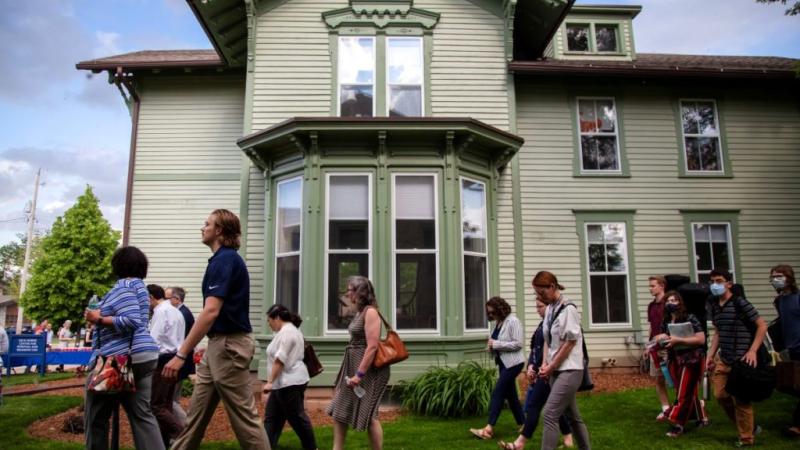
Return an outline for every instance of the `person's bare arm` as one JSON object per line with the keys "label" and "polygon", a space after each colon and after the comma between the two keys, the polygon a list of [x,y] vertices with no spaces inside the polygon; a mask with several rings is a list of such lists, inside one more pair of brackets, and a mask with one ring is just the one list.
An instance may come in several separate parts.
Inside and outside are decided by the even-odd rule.
{"label": "person's bare arm", "polygon": [[359,365],[358,372],[350,380],[351,385],[356,385],[360,383],[361,377],[359,373],[363,374],[372,366],[380,338],[381,322],[377,311],[373,308],[368,308],[365,312],[365,330],[367,345],[364,355]]}
{"label": "person's bare arm", "polygon": [[178,371],[182,368],[185,363],[185,358],[196,346],[208,332],[218,316],[223,304],[223,299],[212,296],[206,298],[205,306],[197,318],[193,327],[181,346],[177,355],[170,360],[164,367],[162,373],[162,377],[168,380],[173,380],[177,378]]}
{"label": "person's bare arm", "polygon": [[552,361],[541,369],[540,370],[540,376],[546,377],[550,375],[554,370],[561,366],[563,362],[569,355],[572,350],[576,345],[577,341],[573,340],[568,340],[563,342],[559,348],[554,356]]}

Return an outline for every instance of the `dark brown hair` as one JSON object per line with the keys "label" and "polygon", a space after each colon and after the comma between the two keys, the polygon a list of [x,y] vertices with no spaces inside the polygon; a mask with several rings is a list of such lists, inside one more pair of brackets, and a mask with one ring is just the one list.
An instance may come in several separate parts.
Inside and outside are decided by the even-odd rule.
{"label": "dark brown hair", "polygon": [[348,287],[352,286],[355,295],[357,299],[356,302],[357,310],[360,312],[364,310],[367,306],[373,306],[377,307],[377,302],[374,291],[374,287],[369,279],[363,276],[352,276],[347,279]]}
{"label": "dark brown hair", "polygon": [[498,296],[494,296],[487,301],[486,304],[487,309],[491,306],[494,310],[494,315],[495,319],[500,320],[504,320],[511,312],[511,307],[503,298]]}
{"label": "dark brown hair", "polygon": [[[688,314],[684,301],[681,295],[677,291],[673,290],[666,293],[664,297],[666,303],[670,297],[674,297],[678,302],[678,308],[676,312],[676,321],[681,322],[686,321]],[[664,317],[664,322],[666,323],[670,322],[671,318],[666,313]]]}
{"label": "dark brown hair", "polygon": [[560,290],[565,290],[564,286],[558,283],[556,276],[552,273],[548,271],[539,271],[532,280],[532,286],[548,287],[553,286]]}
{"label": "dark brown hair", "polygon": [[295,327],[299,327],[302,322],[302,318],[295,314],[290,311],[286,306],[279,304],[274,304],[268,309],[267,316],[272,319],[279,318],[285,322],[291,322]]}
{"label": "dark brown hair", "polygon": [[796,281],[793,268],[787,264],[780,264],[773,267],[770,271],[770,275],[774,272],[782,274],[786,279],[786,285],[792,293],[798,292],[798,288],[796,284]]}
{"label": "dark brown hair", "polygon": [[222,243],[221,241],[222,246],[233,248],[238,250],[240,247],[240,243],[241,227],[239,218],[232,212],[226,209],[216,209],[211,214],[215,216],[215,226],[221,229]]}
{"label": "dark brown hair", "polygon": [[133,246],[119,247],[114,253],[111,260],[112,270],[117,279],[128,278],[137,278],[142,279],[146,278],[148,267],[148,260],[144,253],[136,247]]}

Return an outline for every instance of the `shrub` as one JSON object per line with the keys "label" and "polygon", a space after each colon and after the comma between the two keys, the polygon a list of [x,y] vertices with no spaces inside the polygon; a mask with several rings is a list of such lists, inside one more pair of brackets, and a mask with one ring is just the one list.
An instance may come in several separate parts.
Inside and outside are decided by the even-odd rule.
{"label": "shrub", "polygon": [[192,383],[191,379],[187,378],[182,381],[180,386],[181,392],[181,396],[185,398],[191,398],[193,391],[194,384]]}
{"label": "shrub", "polygon": [[412,381],[399,383],[398,387],[403,407],[422,415],[445,417],[462,417],[478,415],[487,413],[492,389],[496,381],[495,370],[481,366],[476,361],[464,361],[454,368],[450,367],[432,367]]}

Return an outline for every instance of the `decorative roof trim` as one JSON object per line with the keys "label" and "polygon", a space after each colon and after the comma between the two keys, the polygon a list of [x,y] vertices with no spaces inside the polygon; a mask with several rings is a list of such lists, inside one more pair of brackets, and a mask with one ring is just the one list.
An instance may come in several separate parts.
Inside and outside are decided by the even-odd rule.
{"label": "decorative roof trim", "polygon": [[413,7],[413,0],[373,0],[369,1],[355,0],[350,0],[350,7],[333,10],[322,13],[322,18],[329,28],[336,29],[345,26],[371,26],[379,29],[383,29],[389,26],[416,26],[428,29],[434,28],[439,20],[440,14],[434,12]]}

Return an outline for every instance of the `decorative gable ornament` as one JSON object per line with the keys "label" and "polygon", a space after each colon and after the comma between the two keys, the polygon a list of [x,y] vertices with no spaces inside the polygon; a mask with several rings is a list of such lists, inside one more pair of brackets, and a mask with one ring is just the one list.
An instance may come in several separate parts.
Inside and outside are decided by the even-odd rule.
{"label": "decorative gable ornament", "polygon": [[418,27],[426,29],[432,29],[439,22],[440,14],[413,7],[413,0],[349,0],[350,7],[338,9],[322,13],[322,19],[332,30],[345,26],[357,27],[362,26],[369,26],[384,30],[387,26]]}

